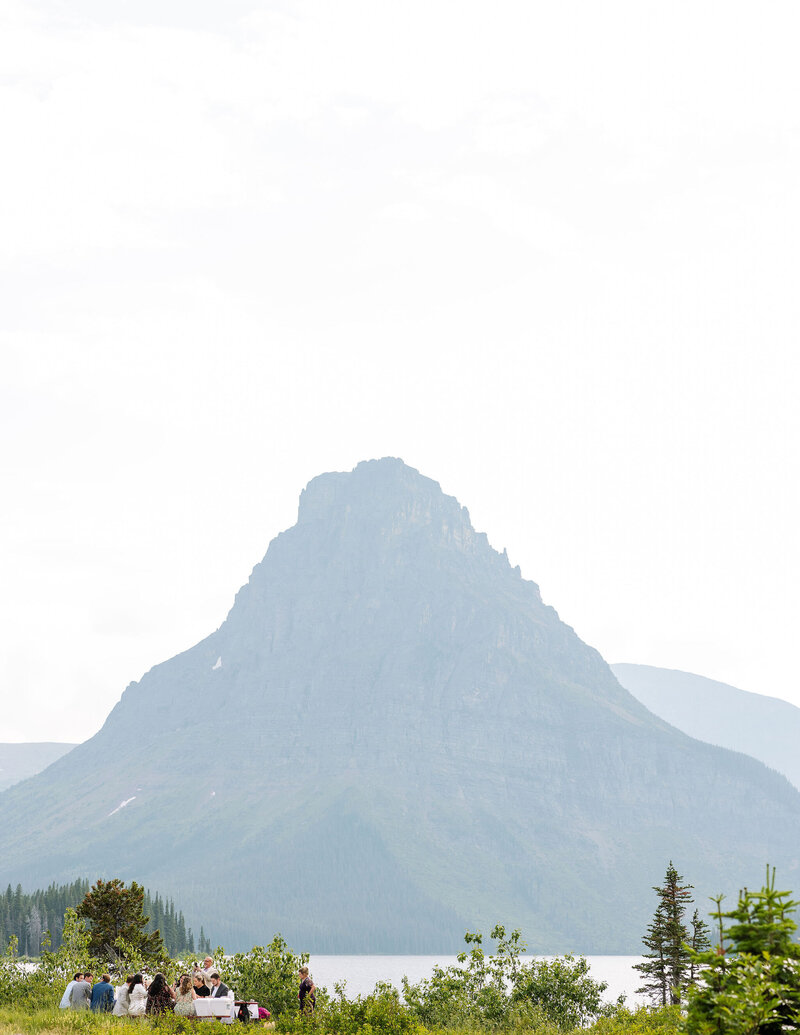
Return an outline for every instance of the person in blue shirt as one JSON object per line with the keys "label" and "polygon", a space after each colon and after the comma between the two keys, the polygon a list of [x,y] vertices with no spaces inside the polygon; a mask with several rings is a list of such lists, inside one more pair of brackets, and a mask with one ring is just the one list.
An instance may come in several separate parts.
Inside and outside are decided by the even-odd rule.
{"label": "person in blue shirt", "polygon": [[110,983],[110,975],[104,973],[100,982],[95,983],[92,989],[91,1000],[91,1010],[97,1012],[110,1012],[113,1008],[115,999],[113,986]]}

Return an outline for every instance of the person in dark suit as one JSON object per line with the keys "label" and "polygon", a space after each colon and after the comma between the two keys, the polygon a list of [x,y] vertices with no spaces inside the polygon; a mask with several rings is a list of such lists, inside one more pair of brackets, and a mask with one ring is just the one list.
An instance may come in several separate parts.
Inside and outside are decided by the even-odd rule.
{"label": "person in dark suit", "polygon": [[228,986],[222,982],[218,972],[213,972],[210,979],[212,987],[211,993],[211,997],[218,998],[228,997],[230,990]]}
{"label": "person in dark suit", "polygon": [[115,999],[113,986],[110,983],[110,975],[103,973],[101,981],[94,984],[91,994],[91,1010],[95,1012],[108,1012],[112,1011]]}

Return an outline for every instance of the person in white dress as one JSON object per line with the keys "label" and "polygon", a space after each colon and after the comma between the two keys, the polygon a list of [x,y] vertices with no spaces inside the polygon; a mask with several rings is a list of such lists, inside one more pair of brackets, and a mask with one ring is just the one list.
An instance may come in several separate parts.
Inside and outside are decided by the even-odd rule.
{"label": "person in white dress", "polygon": [[144,1016],[146,1011],[147,997],[147,991],[141,974],[135,974],[129,987],[129,997],[128,1016]]}
{"label": "person in white dress", "polygon": [[130,975],[124,983],[116,988],[116,998],[114,1006],[112,1010],[112,1015],[117,1016],[128,1016],[130,1001],[130,984],[133,979]]}

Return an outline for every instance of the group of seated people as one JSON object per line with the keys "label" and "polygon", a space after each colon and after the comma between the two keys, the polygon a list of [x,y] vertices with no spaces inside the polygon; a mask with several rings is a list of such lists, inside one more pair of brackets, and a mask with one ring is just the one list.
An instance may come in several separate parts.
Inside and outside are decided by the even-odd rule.
{"label": "group of seated people", "polygon": [[91,973],[76,973],[65,991],[60,1004],[62,1008],[111,1012],[114,1016],[132,1017],[171,1012],[187,1017],[197,1016],[195,1000],[204,997],[226,998],[231,996],[228,986],[222,982],[211,957],[205,957],[203,968],[195,966],[191,973],[186,973],[177,978],[174,985],[169,984],[163,974],[158,973],[147,983],[141,973],[129,976],[115,991],[108,974],[103,974],[101,981],[93,984]]}

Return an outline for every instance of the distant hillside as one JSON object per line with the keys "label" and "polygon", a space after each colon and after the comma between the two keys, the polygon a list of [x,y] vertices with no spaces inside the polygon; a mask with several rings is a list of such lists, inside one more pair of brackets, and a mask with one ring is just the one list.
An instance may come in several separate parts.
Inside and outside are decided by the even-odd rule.
{"label": "distant hillside", "polygon": [[797,886],[800,875],[800,792],[752,758],[693,740],[657,717],[620,685],[604,660],[542,601],[539,590],[472,528],[467,511],[437,484],[398,460],[386,459],[315,478],[301,494],[297,524],[274,539],[221,626],[192,648],[155,667],[127,688],[100,732],[45,771],[0,795],[0,881],[32,887],[92,874],[134,879],[176,899],[196,931],[201,920],[230,950],[265,943],[277,930],[296,948],[318,953],[455,953],[466,929],[488,931],[495,922],[522,929],[534,952],[635,953],[653,912],[652,890],[671,858],[696,888],[697,901],[760,881],[766,861],[776,865],[785,886]]}
{"label": "distant hillside", "polygon": [[43,742],[39,743],[0,743],[0,792],[21,781],[38,773],[71,750],[76,745],[67,743]]}
{"label": "distant hillside", "polygon": [[703,741],[747,754],[785,775],[796,787],[800,789],[800,708],[782,700],[749,692],[691,673],[642,665],[620,663],[610,666],[619,682],[656,715],[691,736]]}

